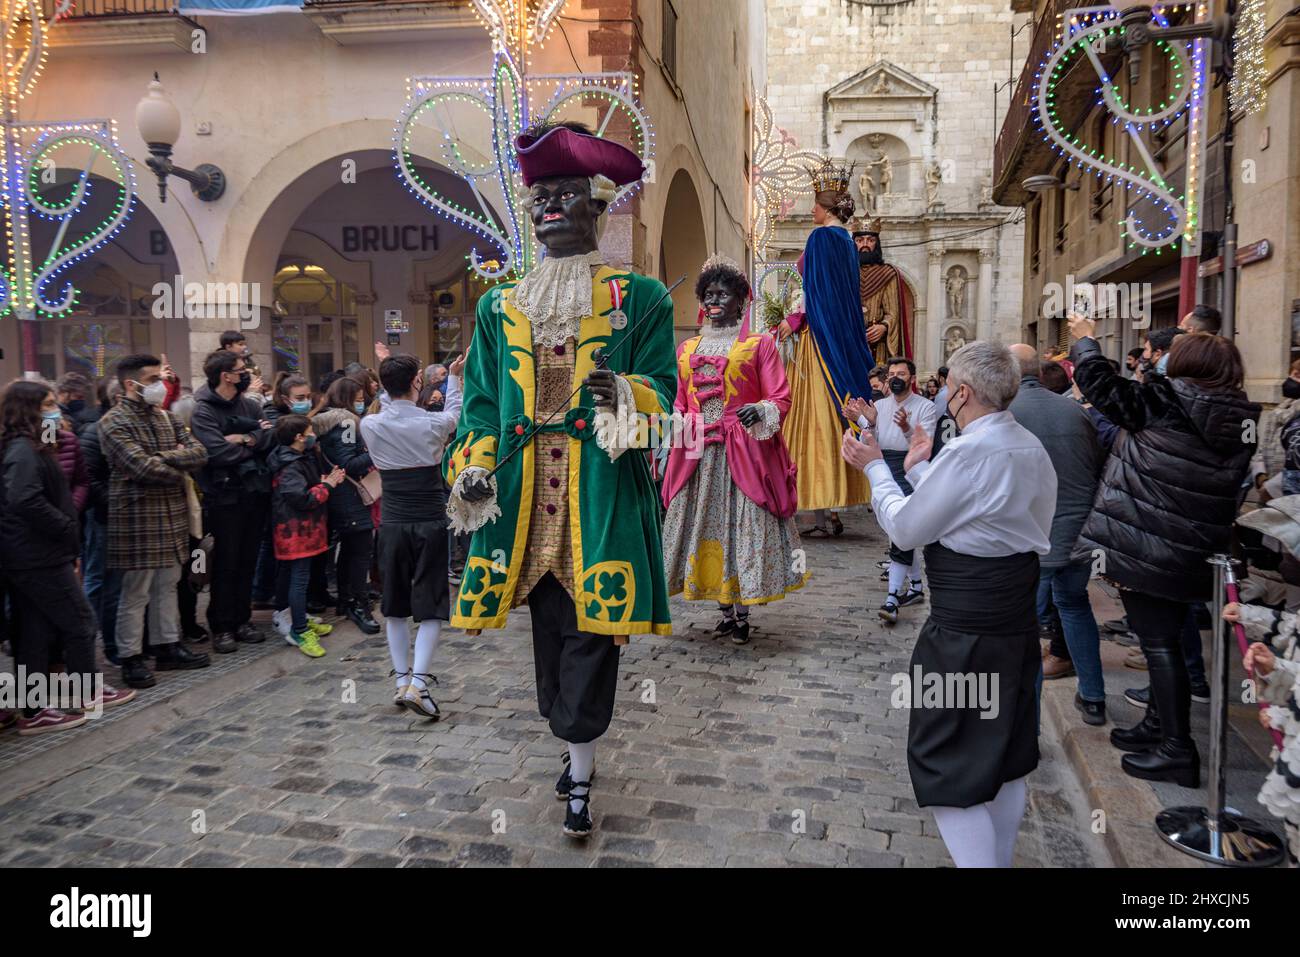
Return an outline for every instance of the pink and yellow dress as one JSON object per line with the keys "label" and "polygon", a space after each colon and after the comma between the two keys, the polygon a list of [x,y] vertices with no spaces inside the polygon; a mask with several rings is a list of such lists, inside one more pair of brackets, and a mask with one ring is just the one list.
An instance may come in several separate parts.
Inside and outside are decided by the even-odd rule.
{"label": "pink and yellow dress", "polygon": [[[678,348],[678,389],[674,408],[684,416],[695,417],[697,440],[694,450],[677,441],[671,450],[663,484],[663,499],[667,508],[663,536],[665,568],[669,594],[682,593],[687,600],[714,600],[722,604],[754,605],[775,601],[803,585],[808,577],[793,517],[797,505],[795,469],[781,434],[781,423],[790,406],[789,388],[774,339],[766,335],[742,335],[740,330],[707,330],[701,335],[685,341]],[[759,403],[764,416],[748,429],[741,424],[736,413],[750,403]]]}

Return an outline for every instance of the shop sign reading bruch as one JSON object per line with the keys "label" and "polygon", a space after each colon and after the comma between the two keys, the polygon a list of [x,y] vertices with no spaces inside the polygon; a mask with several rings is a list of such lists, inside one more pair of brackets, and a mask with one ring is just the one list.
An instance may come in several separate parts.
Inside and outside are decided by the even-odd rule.
{"label": "shop sign reading bruch", "polygon": [[342,251],[346,253],[367,252],[384,252],[406,251],[413,252],[436,251],[438,246],[436,225],[408,225],[348,225],[342,227]]}

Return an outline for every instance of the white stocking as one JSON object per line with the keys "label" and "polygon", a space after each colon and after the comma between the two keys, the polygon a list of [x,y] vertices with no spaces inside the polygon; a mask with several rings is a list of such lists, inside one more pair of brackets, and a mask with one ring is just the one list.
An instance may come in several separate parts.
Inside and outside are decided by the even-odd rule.
{"label": "white stocking", "polygon": [[888,583],[889,592],[900,597],[904,594],[908,571],[908,566],[898,562],[890,560]]}
{"label": "white stocking", "polygon": [[440,636],[441,622],[437,620],[421,622],[416,634],[412,681],[418,691],[427,688],[428,680],[423,676],[429,674]]}
{"label": "white stocking", "polygon": [[396,685],[399,689],[409,683],[410,667],[410,632],[408,619],[388,616],[385,621],[387,639],[394,671],[396,672]]}
{"label": "white stocking", "polygon": [[1013,862],[1014,848],[1026,805],[1026,781],[1024,777],[1004,783],[995,797],[987,804],[996,834],[998,867],[1011,867]]}
{"label": "white stocking", "polygon": [[931,807],[942,838],[957,868],[983,867],[990,868],[998,866],[997,853],[997,837],[990,812],[986,804],[982,803],[966,808],[941,806]]}
{"label": "white stocking", "polygon": [[[584,743],[569,743],[570,765],[569,769],[571,778],[574,783],[586,781],[589,785],[594,766],[595,741]],[[574,786],[571,790],[571,795],[586,794],[589,788]],[[570,800],[570,808],[576,813],[581,809],[583,802]]]}

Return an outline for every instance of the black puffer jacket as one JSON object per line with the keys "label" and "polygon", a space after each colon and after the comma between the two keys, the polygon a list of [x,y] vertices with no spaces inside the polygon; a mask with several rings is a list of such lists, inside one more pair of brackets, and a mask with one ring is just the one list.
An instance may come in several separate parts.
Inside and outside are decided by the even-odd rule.
{"label": "black puffer jacket", "polygon": [[0,456],[0,567],[18,570],[47,568],[70,564],[80,555],[78,514],[66,479],[52,448],[47,449],[26,438],[14,438],[6,444]]}
{"label": "black puffer jacket", "polygon": [[1262,409],[1239,391],[1208,393],[1185,381],[1152,374],[1142,384],[1115,373],[1093,339],[1083,339],[1074,346],[1075,380],[1092,406],[1121,429],[1106,464],[1093,507],[1076,545],[1075,558],[1096,561],[1099,573],[1125,588],[1177,601],[1203,601],[1211,598],[1213,573],[1206,560],[1213,553],[1227,551],[1246,472],[1255,447],[1256,424]]}
{"label": "black puffer jacket", "polygon": [[[326,471],[334,465],[343,468],[350,480],[359,481],[374,467],[360,431],[360,419],[346,409],[330,408],[318,413],[312,420],[321,453],[325,461],[323,467]],[[331,493],[329,501],[329,515],[331,532],[342,533],[373,529],[371,509],[362,503],[360,496],[352,482],[344,481]]]}

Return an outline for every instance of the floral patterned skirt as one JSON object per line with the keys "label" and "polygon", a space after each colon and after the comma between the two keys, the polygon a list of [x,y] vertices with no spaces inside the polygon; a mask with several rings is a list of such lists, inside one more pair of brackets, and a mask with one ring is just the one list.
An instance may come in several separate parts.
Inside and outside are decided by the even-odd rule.
{"label": "floral patterned skirt", "polygon": [[714,600],[722,604],[756,605],[778,600],[807,581],[806,561],[793,518],[781,519],[751,501],[732,481],[727,467],[725,445],[707,444],[698,467],[684,488],[669,502],[663,537],[665,569],[669,595],[681,593],[687,600]]}

